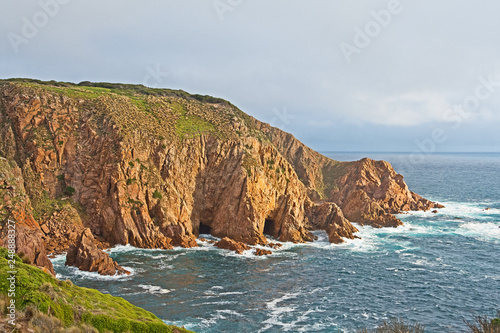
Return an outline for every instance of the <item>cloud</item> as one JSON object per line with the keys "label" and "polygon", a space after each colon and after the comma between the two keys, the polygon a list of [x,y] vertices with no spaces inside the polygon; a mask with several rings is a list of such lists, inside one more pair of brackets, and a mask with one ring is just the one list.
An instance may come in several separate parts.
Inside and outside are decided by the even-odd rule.
{"label": "cloud", "polygon": [[[321,0],[310,2],[295,0],[256,0],[231,3],[232,9],[224,13],[222,21],[212,1],[200,0],[184,1],[180,0],[131,2],[89,0],[84,2],[70,1],[26,44],[20,45],[19,53],[14,53],[7,37],[8,32],[21,32],[24,17],[31,18],[40,8],[39,3],[8,2],[0,15],[0,72],[3,77],[31,77],[49,80],[80,81],[84,80],[143,83],[149,68],[159,67],[170,74],[154,85],[227,98],[245,112],[270,123],[276,116],[273,110],[287,106],[287,112],[297,117],[282,126],[313,147],[318,149],[334,145],[340,149],[366,150],[381,146],[386,150],[412,150],[414,140],[428,135],[429,128],[454,125],[442,117],[456,104],[462,103],[466,97],[474,93],[479,77],[495,73],[500,77],[498,57],[500,44],[496,42],[500,24],[496,14],[500,11],[500,3],[490,0],[481,2],[444,0],[401,1],[402,10],[347,64],[339,46],[343,42],[352,43],[358,26],[362,30],[374,17],[372,13],[388,9],[389,0],[363,0],[352,2]],[[500,91],[480,103],[480,108],[460,122],[463,136],[477,135],[485,122],[500,128]],[[450,136],[446,149],[465,147],[462,139]],[[489,136],[482,141],[485,150],[497,147],[500,140]],[[481,147],[481,138],[469,137],[476,147]],[[402,135],[408,138],[395,143],[390,138]]]}
{"label": "cloud", "polygon": [[390,96],[386,96],[378,98],[374,97],[358,96],[358,105],[356,117],[368,123],[396,126],[414,126],[432,122],[438,122],[443,120],[443,114],[452,107],[445,97],[440,94],[428,91],[424,92],[411,92]]}

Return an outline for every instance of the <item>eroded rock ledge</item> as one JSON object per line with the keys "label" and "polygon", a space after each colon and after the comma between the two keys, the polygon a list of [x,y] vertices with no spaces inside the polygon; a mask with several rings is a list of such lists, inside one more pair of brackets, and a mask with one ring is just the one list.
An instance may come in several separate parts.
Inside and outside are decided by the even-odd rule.
{"label": "eroded rock ledge", "polygon": [[105,84],[107,89],[67,84],[52,86],[46,83],[0,81],[0,134],[4,139],[0,145],[0,155],[20,170],[18,179],[26,189],[26,201],[17,211],[30,217],[28,224],[50,253],[72,249],[70,262],[82,260],[82,268],[97,267],[86,260],[106,263],[105,268],[113,265],[89,243],[128,244],[143,248],[195,247],[199,232],[248,244],[267,244],[266,234],[282,241],[301,242],[313,241],[312,230],[325,230],[333,244],[354,237],[357,230],[350,221],[381,227],[402,224],[391,214],[411,210],[426,210],[440,206],[425,199],[410,191],[403,180],[387,162],[366,159],[348,163],[331,160],[305,146],[291,135],[248,116],[226,101],[172,90],[154,90],[139,86]]}

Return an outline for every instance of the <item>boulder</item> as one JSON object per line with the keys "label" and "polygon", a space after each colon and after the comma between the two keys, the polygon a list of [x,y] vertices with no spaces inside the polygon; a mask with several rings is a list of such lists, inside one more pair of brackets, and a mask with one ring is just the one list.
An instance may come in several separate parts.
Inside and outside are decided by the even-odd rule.
{"label": "boulder", "polygon": [[278,249],[282,247],[283,245],[284,244],[269,242],[271,243],[266,244],[265,246],[275,249]]}
{"label": "boulder", "polygon": [[68,266],[74,266],[79,268],[80,270],[92,272],[97,272],[102,275],[129,274],[131,273],[118,265],[114,260],[110,258],[108,254],[98,248],[96,244],[96,241],[89,228],[86,228],[81,234],[75,244],[70,245],[67,255],[65,264]]}
{"label": "boulder", "polygon": [[227,237],[225,237],[213,245],[219,248],[234,251],[238,254],[242,254],[244,250],[249,250],[252,248],[251,247],[242,242],[238,242]]}
{"label": "boulder", "polygon": [[272,251],[263,249],[257,249],[259,248],[255,249],[254,254],[257,256],[261,256],[268,255],[272,254]]}

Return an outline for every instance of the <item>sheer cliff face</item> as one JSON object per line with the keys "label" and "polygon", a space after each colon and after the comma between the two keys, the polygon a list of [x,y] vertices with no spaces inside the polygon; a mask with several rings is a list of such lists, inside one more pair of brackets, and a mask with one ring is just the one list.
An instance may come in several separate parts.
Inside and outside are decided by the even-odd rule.
{"label": "sheer cliff face", "polygon": [[[310,230],[321,229],[326,230],[332,242],[341,242],[343,238],[353,238],[356,230],[348,220],[383,225],[396,225],[400,223],[391,214],[402,210],[430,208],[432,204],[409,191],[401,176],[396,174],[388,163],[366,160],[350,163],[333,161],[313,151],[288,134],[253,119],[225,101],[201,96],[192,96],[180,91],[148,90],[146,95],[128,87],[110,89],[74,86],[58,87],[22,82],[0,82],[0,134],[5,139],[0,145],[0,155],[22,170],[21,180],[31,201],[25,211],[33,206],[35,227],[42,228],[46,245],[62,234],[75,239],[87,226],[99,241],[143,247],[168,248],[174,245],[196,246],[194,239],[200,232],[254,244],[267,242],[265,234],[287,241],[301,242],[313,240]],[[78,218],[59,218],[63,208],[76,213]],[[63,231],[56,229],[64,223]]]}

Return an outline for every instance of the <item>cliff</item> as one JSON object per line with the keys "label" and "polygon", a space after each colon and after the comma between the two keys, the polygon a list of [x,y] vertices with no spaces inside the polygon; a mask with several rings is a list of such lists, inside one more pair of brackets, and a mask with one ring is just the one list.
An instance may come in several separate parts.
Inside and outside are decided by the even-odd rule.
{"label": "cliff", "polygon": [[27,216],[27,225],[36,232],[50,252],[66,251],[88,227],[101,248],[111,244],[127,244],[147,248],[193,247],[199,232],[250,244],[267,244],[267,234],[283,241],[302,242],[313,241],[312,230],[326,230],[331,242],[342,242],[342,238],[353,238],[357,230],[348,220],[377,226],[396,226],[402,223],[391,214],[406,210],[427,209],[437,206],[410,191],[402,179],[387,162],[366,159],[348,163],[331,160],[305,146],[291,135],[254,119],[224,100],[167,89],[150,89],[142,86],[111,84],[36,82],[32,80],[9,80],[0,82],[0,134],[4,139],[0,145],[0,154],[16,173],[19,186],[25,186],[26,200],[15,215],[8,209],[10,216]]}

